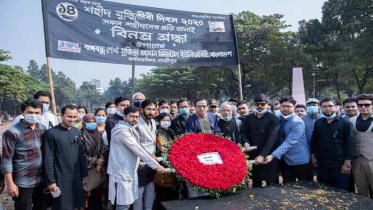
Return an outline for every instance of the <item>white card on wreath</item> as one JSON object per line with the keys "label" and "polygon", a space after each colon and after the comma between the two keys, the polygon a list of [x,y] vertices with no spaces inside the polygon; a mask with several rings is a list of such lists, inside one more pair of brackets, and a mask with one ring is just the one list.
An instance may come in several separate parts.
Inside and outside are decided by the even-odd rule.
{"label": "white card on wreath", "polygon": [[223,162],[218,152],[213,152],[209,153],[204,153],[200,155],[197,156],[200,162],[207,165],[219,164],[223,164]]}

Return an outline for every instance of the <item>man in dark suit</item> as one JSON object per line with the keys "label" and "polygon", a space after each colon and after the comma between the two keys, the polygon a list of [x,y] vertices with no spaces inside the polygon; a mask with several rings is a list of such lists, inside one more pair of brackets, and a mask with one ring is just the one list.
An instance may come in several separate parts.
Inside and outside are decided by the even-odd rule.
{"label": "man in dark suit", "polygon": [[179,112],[179,116],[172,120],[170,129],[171,128],[173,130],[177,137],[178,136],[184,134],[185,134],[185,123],[188,118],[190,115],[190,102],[186,99],[182,99],[177,102],[177,104]]}

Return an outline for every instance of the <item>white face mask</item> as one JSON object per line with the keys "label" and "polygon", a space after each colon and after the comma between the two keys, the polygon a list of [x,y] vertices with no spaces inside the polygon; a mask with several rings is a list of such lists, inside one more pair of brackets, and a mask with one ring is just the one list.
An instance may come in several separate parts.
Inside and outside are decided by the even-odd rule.
{"label": "white face mask", "polygon": [[170,110],[165,108],[160,110],[160,114],[165,113],[166,114],[170,114]]}
{"label": "white face mask", "polygon": [[81,121],[82,120],[84,115],[80,114],[78,114],[77,119],[77,120]]}
{"label": "white face mask", "polygon": [[165,128],[169,128],[171,125],[171,121],[161,121],[160,126],[161,124],[161,127]]}
{"label": "white face mask", "polygon": [[24,117],[24,120],[31,124],[39,123],[41,118],[41,116],[39,115],[30,114],[26,114]]}
{"label": "white face mask", "polygon": [[116,112],[117,111],[116,108],[108,108],[107,111],[108,114],[114,115]]}
{"label": "white face mask", "polygon": [[50,105],[48,104],[44,104],[43,102],[43,113],[45,113],[49,111],[49,109]]}
{"label": "white face mask", "polygon": [[292,116],[292,113],[288,115],[285,115],[281,114],[284,119],[287,119]]}

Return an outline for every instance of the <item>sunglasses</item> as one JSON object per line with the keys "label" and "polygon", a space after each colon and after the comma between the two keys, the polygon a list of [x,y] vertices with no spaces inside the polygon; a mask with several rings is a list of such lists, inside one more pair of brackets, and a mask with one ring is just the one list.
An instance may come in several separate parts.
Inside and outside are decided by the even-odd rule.
{"label": "sunglasses", "polygon": [[373,104],[358,104],[358,107],[369,107]]}
{"label": "sunglasses", "polygon": [[260,106],[264,107],[267,103],[255,103],[255,106]]}

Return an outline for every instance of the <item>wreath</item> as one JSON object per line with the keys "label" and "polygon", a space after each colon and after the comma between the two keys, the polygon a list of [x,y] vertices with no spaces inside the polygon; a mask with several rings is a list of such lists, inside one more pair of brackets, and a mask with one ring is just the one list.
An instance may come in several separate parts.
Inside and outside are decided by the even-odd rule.
{"label": "wreath", "polygon": [[208,192],[210,196],[218,198],[224,194],[234,194],[239,189],[246,189],[248,186],[248,182],[251,168],[251,164],[248,160],[248,156],[243,152],[244,148],[240,145],[238,145],[224,137],[206,133],[198,134],[187,134],[179,138],[167,147],[163,157],[165,163],[176,176],[180,180],[185,180],[193,185],[195,191],[204,190]]}

